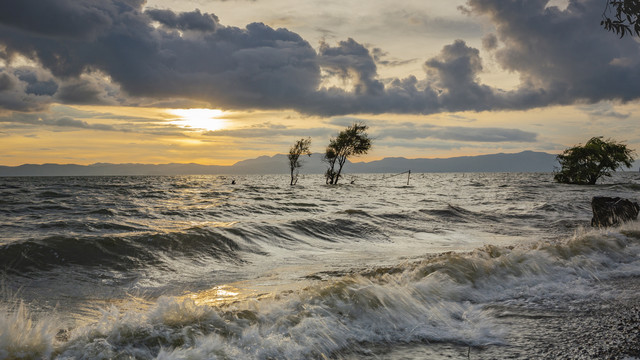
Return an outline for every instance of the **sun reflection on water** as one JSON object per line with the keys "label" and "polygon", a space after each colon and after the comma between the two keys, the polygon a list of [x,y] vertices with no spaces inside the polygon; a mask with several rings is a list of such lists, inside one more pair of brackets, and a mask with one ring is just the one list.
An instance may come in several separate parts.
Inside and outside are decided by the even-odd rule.
{"label": "sun reflection on water", "polygon": [[227,285],[222,285],[195,293],[188,294],[186,297],[192,300],[198,305],[219,306],[225,304],[229,304],[247,296],[246,293],[241,297],[242,292],[240,289]]}

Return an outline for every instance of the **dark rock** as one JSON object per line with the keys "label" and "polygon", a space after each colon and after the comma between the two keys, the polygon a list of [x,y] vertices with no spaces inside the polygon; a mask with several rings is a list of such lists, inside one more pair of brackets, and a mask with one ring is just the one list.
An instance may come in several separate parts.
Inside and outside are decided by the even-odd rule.
{"label": "dark rock", "polygon": [[637,219],[640,208],[637,202],[633,202],[629,200],[618,197],[600,197],[598,196],[593,198],[591,203],[593,214],[591,225],[595,227],[603,227],[614,226],[629,221]]}

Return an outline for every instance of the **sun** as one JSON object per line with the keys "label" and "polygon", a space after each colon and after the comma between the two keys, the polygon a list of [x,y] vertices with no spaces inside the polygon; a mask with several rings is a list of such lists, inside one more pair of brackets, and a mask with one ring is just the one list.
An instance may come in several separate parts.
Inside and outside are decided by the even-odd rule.
{"label": "sun", "polygon": [[167,113],[178,116],[180,118],[172,119],[171,123],[186,128],[205,130],[212,131],[219,130],[225,127],[227,120],[219,118],[224,114],[223,111],[216,109],[193,108],[191,109],[171,109],[167,110]]}

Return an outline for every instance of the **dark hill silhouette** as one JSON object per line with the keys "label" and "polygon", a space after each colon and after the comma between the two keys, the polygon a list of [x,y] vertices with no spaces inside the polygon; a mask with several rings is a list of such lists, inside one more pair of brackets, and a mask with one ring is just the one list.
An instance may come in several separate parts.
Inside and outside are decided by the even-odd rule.
{"label": "dark hill silhouette", "polygon": [[[44,164],[40,165],[28,164],[17,166],[0,166],[0,176],[90,176],[113,175],[162,175],[217,174],[287,174],[289,170],[287,157],[283,153],[272,156],[261,156],[257,158],[240,161],[231,166],[205,165],[190,163],[182,164],[178,163],[162,164],[120,164],[98,163],[90,165],[60,164]],[[457,157],[441,159],[408,159],[401,157],[385,158],[377,161],[348,163],[344,167],[347,173],[396,173],[410,170],[415,173],[426,172],[551,172],[557,164],[556,155],[542,152],[525,151],[520,153]],[[321,161],[321,154],[314,154],[310,157],[305,157],[301,173],[324,173],[327,165]]]}

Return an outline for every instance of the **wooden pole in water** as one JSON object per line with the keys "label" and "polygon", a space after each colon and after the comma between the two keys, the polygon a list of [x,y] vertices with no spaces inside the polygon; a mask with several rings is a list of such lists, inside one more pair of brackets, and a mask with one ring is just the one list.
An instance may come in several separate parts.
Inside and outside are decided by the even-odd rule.
{"label": "wooden pole in water", "polygon": [[411,172],[411,170],[409,170],[408,173],[407,185],[409,185],[410,176]]}

